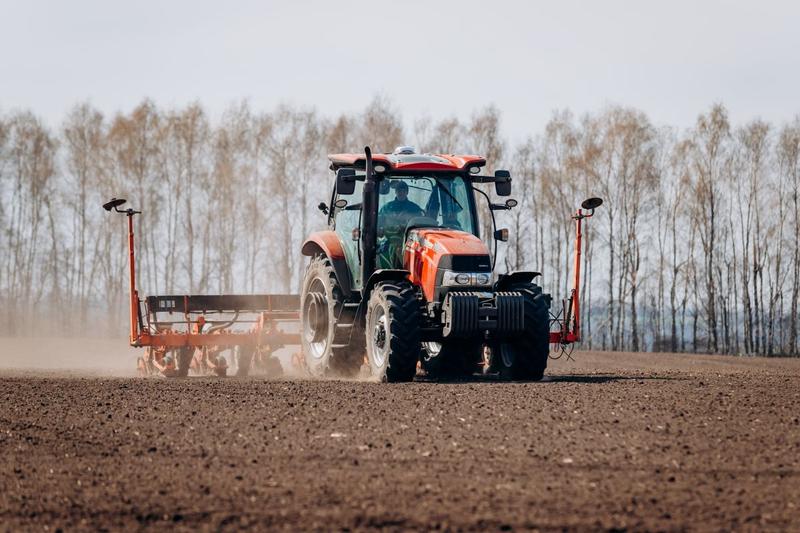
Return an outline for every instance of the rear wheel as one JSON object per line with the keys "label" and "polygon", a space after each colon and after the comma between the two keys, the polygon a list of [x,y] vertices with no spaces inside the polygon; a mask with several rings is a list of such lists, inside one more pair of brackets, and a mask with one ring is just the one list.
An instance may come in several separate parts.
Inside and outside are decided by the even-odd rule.
{"label": "rear wheel", "polygon": [[415,291],[409,282],[379,282],[372,291],[368,302],[365,334],[368,359],[372,377],[380,381],[393,382],[405,382],[413,380],[420,351],[420,314]]}
{"label": "rear wheel", "polygon": [[466,340],[450,341],[442,343],[436,342],[422,342],[422,368],[432,377],[439,377],[448,378],[469,376],[478,371],[482,358],[483,344],[477,340]]}
{"label": "rear wheel", "polygon": [[301,340],[306,368],[312,376],[320,377],[334,374],[349,377],[356,375],[363,361],[364,347],[364,337],[353,330],[354,326],[347,321],[352,319],[344,308],[344,300],[331,263],[327,258],[318,256],[311,259],[305,274],[301,295]]}
{"label": "rear wheel", "polygon": [[504,379],[528,380],[541,381],[547,365],[549,350],[550,296],[542,293],[542,289],[538,285],[525,283],[512,287],[512,290],[518,291],[524,295],[524,330],[514,339],[510,342],[497,343],[492,346],[492,366]]}

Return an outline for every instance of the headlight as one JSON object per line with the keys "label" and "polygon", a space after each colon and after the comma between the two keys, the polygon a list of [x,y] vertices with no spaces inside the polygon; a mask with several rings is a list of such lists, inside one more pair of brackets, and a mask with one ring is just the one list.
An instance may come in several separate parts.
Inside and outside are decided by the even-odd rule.
{"label": "headlight", "polygon": [[478,273],[456,272],[445,270],[442,279],[442,286],[446,287],[459,286],[487,286],[491,284],[491,273]]}
{"label": "headlight", "polygon": [[455,275],[455,282],[460,285],[468,285],[470,282],[470,275],[465,273],[459,273]]}

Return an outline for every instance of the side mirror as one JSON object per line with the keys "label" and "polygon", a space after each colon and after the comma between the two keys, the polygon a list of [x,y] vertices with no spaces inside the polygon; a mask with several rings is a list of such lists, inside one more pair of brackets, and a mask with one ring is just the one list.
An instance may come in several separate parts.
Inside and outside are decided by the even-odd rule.
{"label": "side mirror", "polygon": [[507,242],[509,238],[509,230],[504,228],[505,229],[499,229],[494,232],[494,236],[495,240],[503,242]]}
{"label": "side mirror", "polygon": [[351,195],[355,192],[356,171],[352,168],[341,168],[337,170],[336,177],[336,192],[340,195]]}
{"label": "side mirror", "polygon": [[511,176],[509,170],[497,170],[494,175],[495,179],[495,184],[496,194],[499,196],[509,196],[511,193]]}

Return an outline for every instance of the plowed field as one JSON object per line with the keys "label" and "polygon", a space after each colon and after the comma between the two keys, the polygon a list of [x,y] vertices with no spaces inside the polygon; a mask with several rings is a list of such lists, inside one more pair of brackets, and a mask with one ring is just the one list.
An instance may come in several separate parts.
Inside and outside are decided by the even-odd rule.
{"label": "plowed field", "polygon": [[451,383],[419,382],[397,385],[335,381],[272,381],[261,378],[144,379],[37,370],[0,370],[0,530],[108,529],[274,529],[413,528],[585,530],[589,529],[800,530],[800,361],[696,356],[578,353],[575,362],[554,361],[543,383],[503,383],[487,379]]}

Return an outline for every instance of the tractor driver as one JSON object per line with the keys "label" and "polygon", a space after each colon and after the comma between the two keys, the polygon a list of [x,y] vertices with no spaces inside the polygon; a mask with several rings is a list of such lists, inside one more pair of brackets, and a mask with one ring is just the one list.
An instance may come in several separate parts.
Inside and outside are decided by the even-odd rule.
{"label": "tractor driver", "polygon": [[399,223],[401,220],[406,221],[415,216],[424,216],[424,211],[420,206],[408,199],[408,195],[409,185],[404,181],[397,181],[395,187],[395,199],[389,202],[381,208],[379,215],[388,218],[393,218]]}
{"label": "tractor driver", "polygon": [[380,237],[378,246],[379,264],[381,268],[397,268],[402,264],[403,232],[408,221],[413,217],[424,216],[425,212],[420,206],[408,199],[409,186],[404,180],[394,181],[395,199],[389,202],[380,209],[378,218],[379,232]]}

